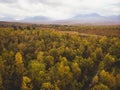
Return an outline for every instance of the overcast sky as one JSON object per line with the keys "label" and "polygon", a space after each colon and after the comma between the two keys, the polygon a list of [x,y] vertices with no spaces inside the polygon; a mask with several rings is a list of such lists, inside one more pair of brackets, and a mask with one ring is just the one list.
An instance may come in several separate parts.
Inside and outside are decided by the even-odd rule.
{"label": "overcast sky", "polygon": [[113,15],[120,15],[120,0],[0,0],[0,18],[7,17],[13,17],[15,19],[22,19],[26,17],[37,16],[44,16],[53,19],[66,19],[77,15],[84,14],[97,13],[104,16]]}

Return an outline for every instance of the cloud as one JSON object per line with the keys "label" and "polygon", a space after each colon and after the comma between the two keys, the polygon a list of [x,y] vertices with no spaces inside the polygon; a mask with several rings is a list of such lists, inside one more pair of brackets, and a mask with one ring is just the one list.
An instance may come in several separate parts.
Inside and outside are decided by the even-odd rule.
{"label": "cloud", "polygon": [[118,5],[120,2],[119,0],[87,0],[0,0],[0,16],[6,16],[4,17],[10,16],[15,18],[16,19],[21,19],[26,17],[37,16],[43,16],[54,19],[66,19],[72,17],[76,15],[82,14],[97,13],[103,15],[119,15],[120,13],[120,6]]}
{"label": "cloud", "polygon": [[17,0],[0,0],[0,3],[13,3]]}

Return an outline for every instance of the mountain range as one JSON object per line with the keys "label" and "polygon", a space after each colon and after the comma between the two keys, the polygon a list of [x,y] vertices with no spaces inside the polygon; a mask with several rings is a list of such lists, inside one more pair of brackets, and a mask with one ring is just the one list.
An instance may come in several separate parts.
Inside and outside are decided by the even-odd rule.
{"label": "mountain range", "polygon": [[8,17],[0,18],[0,21],[6,21],[21,22],[33,23],[48,24],[119,24],[120,26],[120,15],[106,16],[102,16],[98,14],[94,13],[90,14],[80,14],[68,19],[62,20],[53,20],[49,18],[42,16],[27,17],[21,20],[16,20],[10,17]]}

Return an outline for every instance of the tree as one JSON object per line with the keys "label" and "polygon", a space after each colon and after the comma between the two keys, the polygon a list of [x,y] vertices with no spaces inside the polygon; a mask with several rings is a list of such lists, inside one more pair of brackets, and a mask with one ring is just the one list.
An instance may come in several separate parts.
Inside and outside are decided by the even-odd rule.
{"label": "tree", "polygon": [[[90,55],[91,51],[90,46],[87,46],[90,44],[86,44],[84,47],[84,50],[82,54],[83,58],[88,58]],[[87,40],[86,42],[88,43]]]}
{"label": "tree", "polygon": [[3,81],[1,75],[0,76],[0,90],[3,90]]}
{"label": "tree", "polygon": [[20,43],[18,46],[19,50],[23,51],[24,52],[26,48],[26,44],[24,43]]}
{"label": "tree", "polygon": [[81,73],[81,69],[79,67],[78,63],[72,63],[71,68],[72,66],[72,71],[73,75],[75,78],[79,78],[79,77]]}
{"label": "tree", "polygon": [[[94,63],[92,59],[90,58],[86,59],[84,59],[80,61],[80,65],[82,70],[84,71],[89,71],[93,70]],[[90,72],[86,72],[88,73]]]}
{"label": "tree", "polygon": [[102,61],[101,61],[98,66],[98,71],[104,70],[105,66],[104,62]]}
{"label": "tree", "polygon": [[25,70],[24,65],[24,63],[22,59],[22,56],[20,52],[17,52],[15,56],[15,69],[17,73],[22,74],[23,74],[24,70]]}
{"label": "tree", "polygon": [[92,83],[93,85],[98,83],[99,81],[99,77],[97,75],[93,77]]}
{"label": "tree", "polygon": [[69,89],[73,78],[72,73],[70,70],[70,67],[68,66],[68,62],[66,58],[64,57],[60,57],[60,61],[62,62],[59,62],[48,71],[50,71],[49,74],[51,78],[51,81],[54,81],[58,87],[59,88],[61,89],[59,90],[68,90]]}
{"label": "tree", "polygon": [[101,37],[101,39],[99,41],[102,48],[103,52],[107,52],[109,48],[109,44],[108,43],[107,44],[108,40],[106,36],[105,36]]}
{"label": "tree", "polygon": [[4,65],[1,55],[0,58],[0,90],[4,89],[3,88],[3,80],[2,75],[4,72]]}
{"label": "tree", "polygon": [[29,64],[28,69],[29,67],[29,74],[31,79],[33,83],[33,89],[35,90],[39,90],[43,82],[45,82],[46,78],[47,78],[45,72],[45,64],[42,63],[37,60],[32,60]]}
{"label": "tree", "polygon": [[120,58],[120,54],[119,56],[120,50],[120,43],[119,38],[112,38],[111,41],[112,41],[111,44],[112,44],[110,48],[109,49],[110,54],[117,58]]}
{"label": "tree", "polygon": [[105,66],[107,69],[112,67],[110,66],[115,62],[115,58],[108,53],[109,54],[106,54],[103,61],[105,65]]}
{"label": "tree", "polygon": [[27,30],[31,30],[31,27],[29,26],[26,27]]}
{"label": "tree", "polygon": [[43,57],[44,53],[41,51],[39,52],[38,52],[37,56],[37,60],[41,62],[43,62],[44,55]]}
{"label": "tree", "polygon": [[95,85],[91,90],[111,90],[108,88],[109,87],[103,84],[97,84],[99,85]]}
{"label": "tree", "polygon": [[54,65],[54,57],[49,55],[50,56],[46,56],[44,62],[46,65],[46,67],[47,69]]}
{"label": "tree", "polygon": [[1,55],[0,57],[0,75],[3,74],[4,70],[4,65]]}
{"label": "tree", "polygon": [[15,70],[14,75],[15,75],[14,80],[14,85],[15,87],[14,88],[18,90],[20,90],[22,82],[22,78],[24,73],[25,67],[24,69],[24,64],[22,58],[22,56],[20,52],[17,52],[15,56],[15,62],[14,66]]}
{"label": "tree", "polygon": [[99,78],[101,79],[99,79],[102,84],[103,82],[103,84],[108,86],[110,88],[114,88],[116,85],[115,77],[111,74],[110,73],[105,71],[106,70],[102,70],[100,73],[100,77]]}
{"label": "tree", "polygon": [[21,90],[32,90],[33,86],[32,87],[31,79],[29,77],[25,76],[23,76],[22,83]]}
{"label": "tree", "polygon": [[120,74],[117,74],[116,77],[116,84],[119,89],[120,87]]}
{"label": "tree", "polygon": [[96,48],[95,52],[93,53],[93,57],[94,61],[99,63],[102,59],[103,57],[103,53],[101,48]]}
{"label": "tree", "polygon": [[53,90],[53,86],[50,82],[46,82],[42,84],[42,90]]}
{"label": "tree", "polygon": [[14,30],[18,30],[18,27],[14,25],[12,26]]}
{"label": "tree", "polygon": [[49,51],[51,56],[55,57],[54,58],[54,62],[57,62],[59,57],[59,54],[57,49],[55,48],[51,48],[53,49],[49,49],[51,50]]}
{"label": "tree", "polygon": [[14,86],[14,78],[13,80],[14,74],[13,74],[15,70],[13,67],[14,67],[14,54],[11,50],[11,52],[9,52],[6,50],[2,53],[2,57],[0,57],[0,75],[2,76],[2,80],[3,86],[5,90],[12,90],[12,89]]}

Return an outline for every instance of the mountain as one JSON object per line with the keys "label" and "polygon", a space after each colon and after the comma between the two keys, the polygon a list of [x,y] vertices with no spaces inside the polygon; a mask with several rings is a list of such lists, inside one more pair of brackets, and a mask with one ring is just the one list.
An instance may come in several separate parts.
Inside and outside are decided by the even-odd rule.
{"label": "mountain", "polygon": [[93,14],[83,14],[77,15],[71,18],[72,19],[77,19],[82,18],[95,17],[102,17],[100,15],[96,13],[91,13]]}
{"label": "mountain", "polygon": [[107,18],[113,20],[111,21],[116,21],[120,22],[120,15],[115,15],[117,16],[110,16]]}
{"label": "mountain", "polygon": [[22,20],[16,20],[10,17],[8,17],[0,18],[1,21],[7,21],[22,22],[34,23],[47,24],[68,24],[66,25],[71,24],[98,24],[102,25],[100,24],[105,25],[117,25],[115,24],[119,25],[118,24],[120,25],[120,15],[105,16],[102,16],[96,13],[93,13],[89,14],[80,14],[68,19],[64,20],[53,20],[47,17],[43,16],[37,16],[31,17],[27,17]]}
{"label": "mountain", "polygon": [[85,24],[90,25],[88,24],[92,25],[90,24],[99,25],[120,25],[120,15],[106,16],[102,16],[98,14],[94,13],[90,14],[83,14],[77,15],[73,17],[66,20],[58,20],[53,23],[58,24],[75,24],[73,25],[80,24]]}
{"label": "mountain", "polygon": [[116,25],[116,23],[120,24],[120,15],[116,16],[118,15],[108,16],[102,16],[98,14],[94,13],[90,14],[84,14],[75,16],[70,19],[69,20],[69,21],[73,21],[77,23],[87,23],[98,24],[96,23],[101,24],[103,23],[104,24],[110,24],[115,23]]}
{"label": "mountain", "polygon": [[2,17],[1,16],[0,21],[13,21],[15,20],[11,17]]}
{"label": "mountain", "polygon": [[42,16],[35,16],[33,17],[29,17],[25,18],[22,20],[19,21],[26,22],[34,22],[38,23],[50,21],[50,19],[46,17]]}

